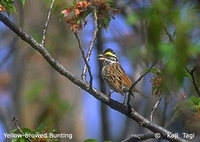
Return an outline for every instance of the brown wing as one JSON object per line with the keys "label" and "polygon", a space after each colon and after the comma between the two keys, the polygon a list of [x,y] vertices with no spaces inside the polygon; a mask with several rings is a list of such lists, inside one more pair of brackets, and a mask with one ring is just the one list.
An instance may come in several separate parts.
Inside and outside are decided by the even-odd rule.
{"label": "brown wing", "polygon": [[102,72],[102,76],[108,85],[110,89],[111,89],[116,92],[118,92],[122,95],[124,96],[124,94],[122,90],[119,86],[119,82],[117,82],[117,80],[115,78],[113,70],[109,67],[111,66],[105,66],[104,68],[103,66]]}
{"label": "brown wing", "polygon": [[132,82],[127,75],[119,63],[116,63],[112,64],[112,65],[117,75],[117,78],[116,79],[121,82],[122,82],[121,87],[122,88],[124,86],[129,88],[132,84]]}
{"label": "brown wing", "polygon": [[123,89],[124,85],[126,87],[130,87],[132,83],[131,81],[126,74],[125,71],[124,71],[119,63],[115,63],[104,67],[102,71],[102,76],[104,76],[104,80],[108,83],[109,87],[113,90],[120,93],[120,94],[124,95]]}

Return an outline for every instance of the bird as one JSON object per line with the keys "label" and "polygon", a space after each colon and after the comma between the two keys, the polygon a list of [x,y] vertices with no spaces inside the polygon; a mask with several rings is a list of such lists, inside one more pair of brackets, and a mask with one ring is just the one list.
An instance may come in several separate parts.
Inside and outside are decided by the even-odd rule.
{"label": "bird", "polygon": [[[125,72],[121,65],[117,56],[114,51],[110,48],[106,48],[102,53],[98,55],[98,58],[100,62],[103,62],[103,66],[101,70],[101,75],[103,79],[107,84],[110,89],[114,91],[108,95],[110,99],[112,93],[114,92],[118,92],[119,93],[123,96],[124,96],[123,103],[124,105],[126,101],[126,94],[128,93],[130,86],[131,88],[132,82],[128,76]],[[145,95],[140,91],[134,87],[133,86],[132,92],[135,92],[147,98],[147,96]]]}

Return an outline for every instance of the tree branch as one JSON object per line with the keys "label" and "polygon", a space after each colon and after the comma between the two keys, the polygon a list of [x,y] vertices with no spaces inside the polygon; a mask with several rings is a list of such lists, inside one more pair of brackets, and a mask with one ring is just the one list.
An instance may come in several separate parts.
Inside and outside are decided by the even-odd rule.
{"label": "tree branch", "polygon": [[130,111],[131,107],[129,103],[130,103],[130,97],[132,94],[132,90],[137,83],[146,75],[148,74],[157,62],[158,61],[155,61],[150,68],[137,79],[131,86],[128,91],[129,92],[128,95],[128,99],[127,104]]}
{"label": "tree branch", "polygon": [[156,133],[160,133],[162,138],[167,139],[172,142],[189,142],[179,137],[178,138],[168,137],[167,135],[173,132],[171,132],[164,128],[158,125],[152,123],[137,112],[133,109],[132,108],[130,112],[127,107],[116,101],[108,98],[107,96],[93,87],[91,89],[89,84],[78,77],[74,75],[66,69],[56,60],[51,56],[44,46],[43,46],[39,43],[31,36],[22,30],[21,27],[17,26],[1,13],[0,14],[0,21],[4,23],[7,27],[19,36],[24,41],[29,44],[33,48],[38,51],[51,66],[59,73],[64,76],[79,87],[86,91],[97,99],[101,101],[106,104],[113,109],[129,117],[134,120],[139,124],[144,127]]}
{"label": "tree branch", "polygon": [[[17,129],[17,131],[18,129],[20,133],[24,136],[25,134],[19,126],[18,123],[18,118],[17,120],[14,116],[12,120],[14,122],[15,126]],[[26,139],[30,142],[34,142],[28,137]]]}
{"label": "tree branch", "polygon": [[41,43],[44,47],[45,43],[46,35],[49,22],[51,14],[51,10],[52,11],[55,0],[52,0],[48,13],[46,21],[44,27],[42,35],[42,39]]}
{"label": "tree branch", "polygon": [[191,75],[193,85],[194,85],[196,91],[198,96],[200,97],[200,91],[198,87],[194,76],[194,71],[196,70],[195,66],[192,70],[190,70],[186,68],[185,68],[187,72]]}
{"label": "tree branch", "polygon": [[163,95],[161,95],[158,101],[157,101],[152,109],[151,113],[150,114],[150,121],[153,122],[153,117],[154,113],[157,109],[159,105],[161,100],[162,100]]}
{"label": "tree branch", "polygon": [[170,34],[166,26],[164,26],[164,29],[166,33],[169,38],[169,41],[172,42],[174,41],[174,37],[176,33],[176,31],[174,31],[173,35]]}
{"label": "tree branch", "polygon": [[92,74],[91,69],[85,56],[85,54],[81,46],[80,40],[78,36],[78,33],[74,32],[74,34],[78,42],[79,48],[81,52],[83,58],[86,66],[87,66],[90,77],[90,88],[92,89],[93,78]]}
{"label": "tree branch", "polygon": [[[94,30],[92,40],[91,40],[89,48],[87,53],[86,60],[88,62],[89,62],[93,47],[94,47],[94,41],[95,41],[98,30],[98,25],[97,21],[98,19],[96,11],[96,9],[94,9]],[[83,69],[82,74],[82,78],[85,82],[86,80],[86,72],[88,67],[86,63],[85,62]]]}
{"label": "tree branch", "polygon": [[132,90],[134,86],[135,88],[135,86],[142,78],[148,74],[157,62],[156,60],[149,69],[144,73],[133,83],[129,89],[128,93],[129,91],[129,94]]}
{"label": "tree branch", "polygon": [[155,138],[155,134],[153,133],[149,133],[145,134],[136,134],[132,135],[128,138],[124,140],[120,141],[123,142],[134,142],[143,141],[144,140],[151,139]]}

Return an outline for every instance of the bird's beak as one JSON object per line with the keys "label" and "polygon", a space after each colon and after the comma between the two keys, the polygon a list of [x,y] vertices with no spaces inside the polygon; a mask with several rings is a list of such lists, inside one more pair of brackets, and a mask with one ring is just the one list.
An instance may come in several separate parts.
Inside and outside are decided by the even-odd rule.
{"label": "bird's beak", "polygon": [[105,59],[105,57],[101,54],[99,54],[98,57],[100,61],[106,60]]}

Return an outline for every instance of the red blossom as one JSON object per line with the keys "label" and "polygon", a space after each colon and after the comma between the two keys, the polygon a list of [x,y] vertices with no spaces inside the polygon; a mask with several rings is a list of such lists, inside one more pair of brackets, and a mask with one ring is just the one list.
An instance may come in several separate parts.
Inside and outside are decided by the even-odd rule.
{"label": "red blossom", "polygon": [[121,13],[121,10],[117,9],[113,9],[115,10],[112,10],[113,14],[117,14]]}
{"label": "red blossom", "polygon": [[80,13],[81,12],[77,9],[74,9],[74,12],[77,17]]}
{"label": "red blossom", "polygon": [[62,16],[63,14],[66,22],[66,23],[70,24],[70,29],[74,32],[75,32],[83,28],[87,23],[85,20],[86,19],[81,19],[82,17],[80,16],[84,15],[84,12],[88,10],[88,8],[91,4],[91,3],[85,0],[85,1],[76,2],[72,7],[65,9],[62,11],[61,12]]}
{"label": "red blossom", "polygon": [[5,6],[4,8],[1,4],[0,6],[0,12],[5,11]]}
{"label": "red blossom", "polygon": [[186,97],[185,93],[181,93],[181,98],[183,99],[187,98]]}
{"label": "red blossom", "polygon": [[80,24],[74,24],[76,23],[72,24],[70,28],[73,32],[77,32],[78,30],[82,29],[82,25]]}
{"label": "red blossom", "polygon": [[63,13],[64,17],[67,17],[71,11],[73,9],[69,8],[67,9],[65,9],[62,11],[61,12],[62,15]]}
{"label": "red blossom", "polygon": [[80,1],[82,2],[77,2],[76,5],[77,8],[86,8],[91,5],[90,2],[86,1]]}

